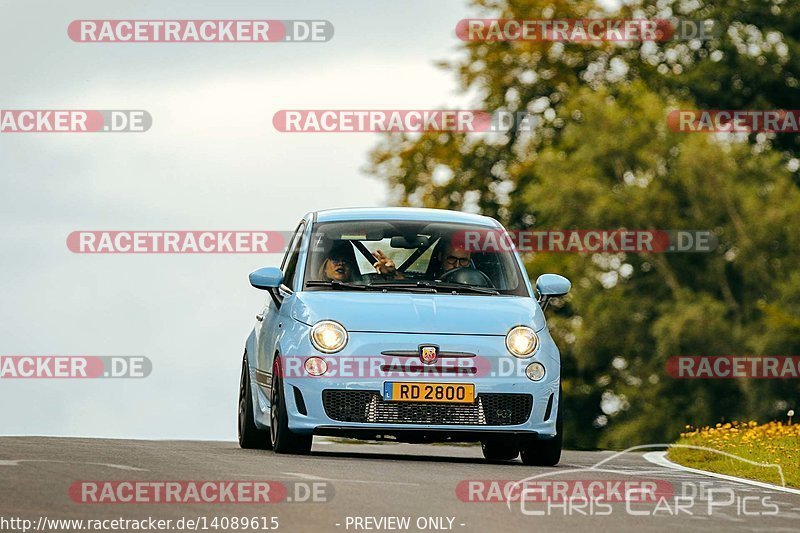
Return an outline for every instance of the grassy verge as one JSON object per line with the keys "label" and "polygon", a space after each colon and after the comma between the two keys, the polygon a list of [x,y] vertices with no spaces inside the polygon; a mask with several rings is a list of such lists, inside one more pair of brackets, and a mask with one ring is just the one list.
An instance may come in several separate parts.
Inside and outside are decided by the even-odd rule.
{"label": "grassy verge", "polygon": [[703,450],[675,447],[669,449],[668,458],[672,461],[685,466],[723,474],[746,478],[781,485],[779,470],[774,466],[758,466],[711,450],[718,450],[751,461],[768,465],[780,465],[787,486],[800,489],[800,424],[785,424],[781,422],[771,422],[761,425],[754,422],[739,423],[734,422],[696,429],[688,427],[676,444],[698,446],[708,448]]}

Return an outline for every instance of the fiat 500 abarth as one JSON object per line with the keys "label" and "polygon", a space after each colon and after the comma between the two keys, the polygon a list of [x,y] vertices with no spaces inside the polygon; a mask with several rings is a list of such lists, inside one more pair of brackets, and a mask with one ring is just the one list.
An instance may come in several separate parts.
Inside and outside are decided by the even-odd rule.
{"label": "fiat 500 abarth", "polygon": [[411,442],[480,441],[485,458],[494,461],[512,460],[521,455],[524,465],[554,465],[559,461],[562,443],[562,408],[559,352],[548,330],[543,311],[549,298],[566,295],[571,283],[561,276],[546,273],[538,278],[536,299],[522,262],[501,225],[492,218],[453,211],[403,208],[321,210],[304,216],[291,239],[280,268],[266,266],[249,274],[250,284],[269,293],[246,342],[239,391],[238,436],[241,447],[272,449],[278,453],[309,453],[314,435]]}

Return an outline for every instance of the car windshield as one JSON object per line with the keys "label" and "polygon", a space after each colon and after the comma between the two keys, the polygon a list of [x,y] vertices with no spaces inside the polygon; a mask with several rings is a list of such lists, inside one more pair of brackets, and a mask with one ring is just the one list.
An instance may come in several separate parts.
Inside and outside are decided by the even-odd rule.
{"label": "car windshield", "polygon": [[470,236],[485,235],[489,232],[500,233],[499,229],[484,226],[420,221],[359,221],[316,223],[311,236],[303,286],[305,290],[395,291],[432,293],[529,296],[526,285],[513,251],[499,246],[482,249],[471,244]]}

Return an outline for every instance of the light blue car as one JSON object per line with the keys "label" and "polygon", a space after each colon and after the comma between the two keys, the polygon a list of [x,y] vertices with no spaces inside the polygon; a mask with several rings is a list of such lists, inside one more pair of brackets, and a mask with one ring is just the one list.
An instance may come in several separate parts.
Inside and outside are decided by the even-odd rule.
{"label": "light blue car", "polygon": [[310,453],[314,435],[424,443],[431,442],[481,441],[484,456],[491,461],[508,461],[520,456],[525,465],[553,465],[559,462],[563,438],[559,351],[549,333],[543,312],[549,298],[567,295],[571,282],[556,274],[543,274],[536,282],[537,300],[520,258],[499,222],[489,217],[444,210],[404,208],[363,208],[319,211],[306,215],[295,230],[280,268],[264,267],[249,274],[250,284],[269,293],[246,342],[239,392],[238,433],[240,447],[270,449],[278,453]]}

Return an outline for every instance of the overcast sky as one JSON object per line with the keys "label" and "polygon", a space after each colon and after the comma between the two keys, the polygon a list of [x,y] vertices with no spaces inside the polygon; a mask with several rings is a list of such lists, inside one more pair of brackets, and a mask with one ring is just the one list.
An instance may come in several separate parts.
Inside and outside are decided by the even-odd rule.
{"label": "overcast sky", "polygon": [[[151,131],[138,134],[5,134],[0,137],[0,240],[5,257],[1,263],[0,355],[145,355],[153,361],[153,374],[144,380],[0,380],[0,433],[149,438],[234,439],[238,380],[243,344],[265,295],[249,286],[246,274],[257,267],[278,264],[278,255],[77,255],[68,250],[64,239],[74,230],[291,229],[306,211],[334,207],[386,204],[384,185],[363,173],[367,152],[379,140],[375,134],[280,134],[270,123],[275,110],[296,108],[433,108],[461,104],[453,75],[435,68],[434,62],[457,54],[456,21],[470,15],[462,0],[272,2],[260,0],[207,8],[200,2],[138,2],[130,9],[104,1],[38,2],[0,2],[0,109],[145,109],[154,117]],[[328,19],[335,26],[335,37],[328,44],[80,44],[67,39],[67,25],[74,19],[165,19]]]}
{"label": "overcast sky", "polygon": [[[154,118],[151,130],[137,134],[0,134],[0,243],[6,257],[0,263],[0,355],[144,355],[153,361],[153,374],[144,380],[0,380],[0,434],[35,434],[109,437],[235,439],[236,403],[242,348],[265,295],[249,286],[246,275],[257,267],[279,264],[279,255],[77,255],[67,249],[65,238],[74,230],[291,230],[306,211],[335,207],[385,205],[388,199],[384,185],[363,173],[368,151],[380,138],[374,134],[283,134],[273,130],[272,115],[279,109],[421,109],[468,106],[471,100],[458,94],[455,76],[434,66],[435,61],[457,57],[460,42],[453,31],[459,19],[476,15],[463,0],[367,1],[235,1],[226,3],[138,1],[126,7],[106,1],[16,2],[0,0],[0,109],[145,109]],[[325,19],[334,23],[335,37],[328,43],[225,44],[75,43],[67,37],[67,26],[75,19]]]}

